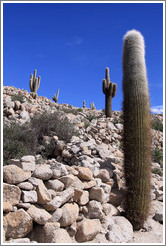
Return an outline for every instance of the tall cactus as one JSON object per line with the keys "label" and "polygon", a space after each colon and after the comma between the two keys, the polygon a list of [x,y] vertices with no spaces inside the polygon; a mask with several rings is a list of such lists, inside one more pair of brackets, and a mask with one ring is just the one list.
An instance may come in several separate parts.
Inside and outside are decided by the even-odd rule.
{"label": "tall cactus", "polygon": [[54,103],[57,103],[59,95],[59,90],[58,88],[57,95],[55,97],[55,93],[52,99],[56,102]]}
{"label": "tall cactus", "polygon": [[94,103],[93,101],[90,105],[90,109],[95,110],[96,108],[94,104]]}
{"label": "tall cactus", "polygon": [[148,85],[145,60],[144,39],[140,32],[132,30],[127,32],[124,37],[123,50],[123,91],[124,99],[123,103],[124,125],[124,168],[127,191],[125,209],[126,216],[132,224],[135,230],[142,228],[144,222],[147,218],[150,204],[150,194],[151,172],[151,137],[150,114],[150,109]]}
{"label": "tall cactus", "polygon": [[117,86],[117,84],[110,81],[109,70],[108,66],[106,69],[105,75],[105,79],[103,79],[103,85],[102,83],[103,92],[105,95],[105,111],[106,117],[111,117],[112,113],[112,96],[113,98],[116,94]]}
{"label": "tall cactus", "polygon": [[86,108],[85,99],[83,102],[83,108]]}
{"label": "tall cactus", "polygon": [[39,89],[40,81],[41,77],[39,75],[37,79],[36,76],[37,71],[35,68],[34,73],[34,77],[33,74],[31,74],[30,79],[30,87],[31,93],[30,93],[33,98],[36,98],[37,96],[37,90]]}

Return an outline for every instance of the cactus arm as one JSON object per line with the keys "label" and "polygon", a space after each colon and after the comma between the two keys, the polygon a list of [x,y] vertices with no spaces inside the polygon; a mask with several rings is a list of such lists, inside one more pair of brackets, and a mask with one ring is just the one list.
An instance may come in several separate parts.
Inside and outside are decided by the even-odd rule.
{"label": "cactus arm", "polygon": [[34,81],[36,78],[37,70],[35,68],[34,73]]}
{"label": "cactus arm", "polygon": [[32,93],[33,91],[33,74],[31,74],[30,79],[30,89]]}
{"label": "cactus arm", "polygon": [[58,89],[56,97],[58,102],[59,93],[59,90],[60,89]]}
{"label": "cactus arm", "polygon": [[103,90],[103,93],[106,94],[107,88],[107,84],[106,79],[103,79],[103,84],[102,82],[103,88],[102,86]]}
{"label": "cactus arm", "polygon": [[117,89],[117,85],[118,84],[114,83],[113,88],[112,97],[115,97]]}
{"label": "cactus arm", "polygon": [[41,77],[39,76],[38,75],[37,87],[37,91],[39,89]]}

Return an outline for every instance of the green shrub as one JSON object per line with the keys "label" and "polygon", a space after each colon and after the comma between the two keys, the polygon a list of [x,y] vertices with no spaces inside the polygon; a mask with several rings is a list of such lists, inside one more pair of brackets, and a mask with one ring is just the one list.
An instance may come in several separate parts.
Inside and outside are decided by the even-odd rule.
{"label": "green shrub", "polygon": [[58,138],[67,142],[69,142],[71,138],[75,133],[73,124],[70,122],[69,121],[67,117],[61,119],[61,117],[56,113],[42,113],[44,114],[36,115],[31,121],[31,128],[35,130],[35,134],[37,138],[39,144],[41,144],[44,135],[45,136],[54,136],[54,135],[58,136]]}
{"label": "green shrub", "polygon": [[[78,113],[83,111],[83,109],[82,108],[74,109],[73,107],[73,109],[70,107],[66,108],[62,108],[61,110],[66,113],[69,114],[70,113],[76,115],[78,115]],[[69,104],[69,106],[70,106],[70,105]]]}
{"label": "green shrub", "polygon": [[42,113],[44,114],[37,115],[32,119],[30,123],[26,123],[20,126],[14,122],[9,126],[4,125],[3,132],[3,149],[4,165],[6,165],[8,160],[11,159],[20,158],[24,155],[33,155],[40,154],[44,157],[50,158],[54,156],[53,155],[55,148],[55,142],[52,140],[50,144],[46,144],[43,140],[43,136],[58,136],[59,139],[64,141],[69,142],[72,136],[77,134],[74,129],[74,127],[67,118],[62,118],[56,113],[50,114],[52,113]]}
{"label": "green shrub", "polygon": [[163,173],[160,168],[154,168],[152,171],[152,173],[157,174],[160,176],[163,176]]}
{"label": "green shrub", "polygon": [[87,114],[86,119],[91,122],[93,119],[96,119],[96,116],[92,115],[88,115]]}
{"label": "green shrub", "polygon": [[163,151],[161,149],[157,148],[156,149],[152,151],[152,159],[153,161],[159,163],[162,167],[163,163]]}
{"label": "green shrub", "polygon": [[157,130],[163,132],[163,122],[157,119],[153,119],[155,120],[152,120],[152,129]]}
{"label": "green shrub", "polygon": [[21,95],[13,95],[11,98],[12,101],[20,101],[20,103],[23,103],[25,101],[25,97]]}
{"label": "green shrub", "polygon": [[27,127],[27,123],[26,125],[18,126],[15,122],[8,126],[4,126],[3,129],[3,151],[4,165],[6,165],[8,160],[14,158],[20,158],[24,155],[32,155],[36,153],[36,150],[37,142],[35,138],[35,136],[32,130]]}

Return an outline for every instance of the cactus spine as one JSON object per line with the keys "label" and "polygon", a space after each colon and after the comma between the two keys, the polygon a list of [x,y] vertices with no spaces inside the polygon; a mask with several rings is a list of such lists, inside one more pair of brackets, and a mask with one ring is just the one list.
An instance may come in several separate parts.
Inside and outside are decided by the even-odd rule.
{"label": "cactus spine", "polygon": [[150,201],[151,166],[151,137],[150,114],[150,108],[148,86],[144,53],[144,39],[140,32],[131,29],[124,37],[123,50],[123,91],[124,99],[123,103],[124,125],[124,168],[127,191],[125,207],[125,212],[126,216],[132,224],[135,230],[142,228],[144,222],[147,218],[149,209]]}
{"label": "cactus spine", "polygon": [[30,93],[33,98],[35,99],[37,96],[37,90],[39,89],[40,81],[41,77],[39,75],[37,79],[36,76],[37,71],[35,68],[34,73],[34,77],[33,74],[31,74],[30,79],[30,87],[31,93]]}
{"label": "cactus spine", "polygon": [[56,102],[54,103],[57,103],[59,95],[59,90],[58,88],[57,95],[55,97],[55,93],[52,99]]}
{"label": "cactus spine", "polygon": [[113,98],[116,94],[117,86],[117,84],[110,81],[109,70],[108,66],[106,69],[105,75],[105,79],[103,79],[103,85],[102,83],[103,92],[105,95],[105,111],[106,117],[111,117],[112,111],[112,96]]}

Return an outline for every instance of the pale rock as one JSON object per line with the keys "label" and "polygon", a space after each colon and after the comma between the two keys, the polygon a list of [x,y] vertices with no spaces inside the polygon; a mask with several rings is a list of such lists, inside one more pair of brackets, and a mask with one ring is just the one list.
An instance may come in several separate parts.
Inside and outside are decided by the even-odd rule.
{"label": "pale rock", "polygon": [[7,202],[11,204],[12,205],[17,205],[19,203],[21,196],[21,192],[20,188],[14,185],[12,185],[4,183],[3,186],[3,202]]}
{"label": "pale rock", "polygon": [[16,239],[11,239],[5,242],[6,243],[20,244],[21,243],[30,243],[30,239],[28,238],[18,238]]}
{"label": "pale rock", "polygon": [[91,170],[89,168],[83,167],[76,167],[76,169],[78,172],[78,178],[79,178],[86,181],[91,181],[93,179],[93,175]]}
{"label": "pale rock", "polygon": [[36,189],[37,194],[38,198],[38,204],[44,204],[51,201],[51,196],[49,192],[44,184],[42,180],[38,180],[38,185]]}
{"label": "pale rock", "polygon": [[62,215],[59,221],[59,222],[61,226],[61,227],[65,227],[70,225],[74,223],[77,219],[79,212],[79,208],[77,204],[75,203],[66,203],[66,204],[62,206]]}
{"label": "pale rock", "polygon": [[60,219],[62,215],[62,208],[57,208],[56,210],[52,215],[51,220],[50,218],[49,222],[58,222]]}
{"label": "pale rock", "polygon": [[14,107],[15,111],[20,110],[21,103],[19,102],[21,101],[15,101],[15,103]]}
{"label": "pale rock", "polygon": [[9,108],[7,111],[7,115],[9,116],[13,116],[15,113],[13,109],[14,108]]}
{"label": "pale rock", "polygon": [[13,207],[12,207],[11,203],[7,202],[3,202],[3,212],[7,213],[12,211]]}
{"label": "pale rock", "polygon": [[61,228],[60,228],[54,231],[54,240],[51,241],[54,243],[65,243],[69,244],[73,242],[72,241],[68,233],[65,229]]}
{"label": "pale rock", "polygon": [[24,120],[29,122],[30,121],[30,117],[28,112],[24,110],[22,112],[21,110],[20,117],[21,119],[25,119]]}
{"label": "pale rock", "polygon": [[32,190],[33,189],[33,185],[29,182],[23,182],[21,184],[20,182],[17,186],[21,189],[26,190]]}
{"label": "pale rock", "polygon": [[22,199],[24,203],[36,203],[38,199],[36,191],[32,190],[33,191],[24,191],[23,189],[22,194]]}
{"label": "pale rock", "polygon": [[83,183],[79,180],[79,178],[71,174],[70,174],[66,176],[64,176],[58,179],[63,183],[64,183],[65,187],[65,188],[72,187],[76,189],[83,189],[84,187]]}
{"label": "pale rock", "polygon": [[118,130],[122,132],[123,130],[123,124],[118,123],[116,124],[115,125],[115,126]]}
{"label": "pale rock", "polygon": [[101,219],[101,221],[104,217],[103,210],[101,203],[97,201],[93,200],[91,202],[90,200],[87,206],[88,210],[88,217],[91,219]]}
{"label": "pale rock", "polygon": [[6,215],[5,218],[7,223],[6,238],[18,238],[25,237],[33,228],[33,223],[32,219],[26,211],[22,209],[20,209],[15,212],[11,212]]}
{"label": "pale rock", "polygon": [[78,200],[78,204],[82,206],[88,203],[89,201],[89,192],[87,191],[83,191],[79,199]]}
{"label": "pale rock", "polygon": [[75,235],[77,242],[86,242],[94,239],[95,236],[99,233],[101,229],[101,225],[99,220],[97,219],[85,219],[78,223],[78,225],[76,235]]}
{"label": "pale rock", "polygon": [[15,165],[10,165],[3,167],[3,177],[4,181],[10,184],[17,184],[22,182],[30,178],[31,176],[31,172],[26,172],[24,171],[20,168]]}
{"label": "pale rock", "polygon": [[151,201],[149,215],[149,217],[153,217],[153,219],[162,223],[163,221],[163,202],[157,201],[158,200],[154,201]]}
{"label": "pale rock", "polygon": [[96,185],[96,181],[94,180],[92,180],[88,182],[84,181],[83,180],[84,189],[89,189],[95,186]]}
{"label": "pale rock", "polygon": [[109,182],[110,180],[110,175],[108,171],[109,170],[104,169],[100,169],[99,172],[99,173],[96,177],[101,179],[103,183],[104,182]]}
{"label": "pale rock", "polygon": [[50,219],[51,219],[52,216],[44,209],[38,206],[31,205],[31,206],[27,211],[27,212],[35,222],[41,225],[43,225]]}
{"label": "pale rock", "polygon": [[52,170],[51,170],[49,165],[43,164],[39,164],[35,166],[35,169],[32,176],[43,180],[48,180],[52,177],[53,173]]}
{"label": "pale rock", "polygon": [[89,198],[90,200],[94,200],[98,201],[102,203],[104,203],[108,202],[109,198],[110,197],[105,196],[108,194],[105,194],[102,188],[98,187],[94,187],[90,190],[89,194]]}
{"label": "pale rock", "polygon": [[47,188],[48,189],[52,189],[56,191],[62,191],[64,188],[64,184],[58,180],[54,179],[56,180],[50,180],[45,183],[45,185]]}
{"label": "pale rock", "polygon": [[58,196],[56,196],[56,197],[51,200],[51,201],[44,204],[43,203],[43,208],[48,211],[54,211],[61,206],[62,202],[62,197]]}
{"label": "pale rock", "polygon": [[52,178],[58,178],[64,176],[66,176],[68,173],[66,169],[65,165],[64,165],[60,163],[56,163],[50,166],[50,167],[52,171]]}
{"label": "pale rock", "polygon": [[35,187],[37,187],[39,185],[40,179],[38,179],[34,177],[31,177],[27,180]]}
{"label": "pale rock", "polygon": [[133,227],[129,221],[124,217],[120,216],[114,216],[111,218],[110,216],[108,228],[109,232],[107,234],[107,238],[110,242],[115,243],[126,243],[131,241],[133,237]]}

